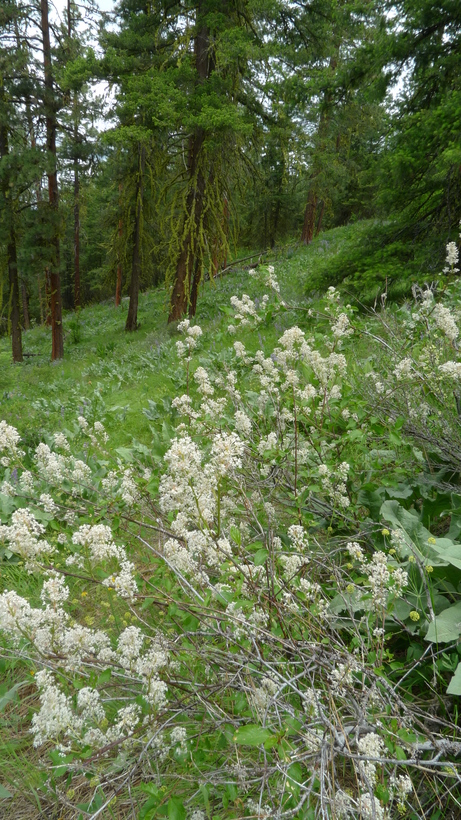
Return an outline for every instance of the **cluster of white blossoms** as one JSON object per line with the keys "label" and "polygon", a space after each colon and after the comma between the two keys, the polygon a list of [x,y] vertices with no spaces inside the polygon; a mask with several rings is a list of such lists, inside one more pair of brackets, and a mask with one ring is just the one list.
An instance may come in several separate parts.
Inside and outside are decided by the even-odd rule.
{"label": "cluster of white blossoms", "polygon": [[357,542],[349,542],[347,545],[349,555],[360,564],[362,572],[367,574],[367,579],[372,595],[372,604],[375,610],[380,611],[385,607],[389,599],[389,595],[398,595],[408,584],[408,573],[399,567],[388,566],[388,560],[386,554],[380,551],[374,552],[369,561],[365,556],[361,547]]}
{"label": "cluster of white blossoms", "polygon": [[385,757],[385,746],[381,737],[372,731],[360,738],[357,743],[358,750],[361,756],[366,759],[359,761],[358,770],[361,776],[365,781],[365,785],[369,788],[376,782],[377,772],[377,762],[372,759]]}
{"label": "cluster of white blossoms", "polygon": [[277,294],[280,294],[280,287],[277,279],[275,276],[275,267],[270,265],[260,267],[257,269],[250,269],[248,272],[250,276],[257,279],[266,287],[272,290]]}
{"label": "cluster of white blossoms", "polygon": [[26,568],[30,571],[37,568],[38,559],[45,555],[49,555],[54,551],[52,546],[45,540],[41,538],[45,531],[45,527],[36,519],[32,511],[28,508],[19,508],[12,513],[10,526],[0,525],[0,541],[7,544],[10,550],[24,560]]}
{"label": "cluster of white blossoms", "polygon": [[59,432],[54,434],[53,438],[54,446],[59,449],[61,449],[67,452],[70,452],[70,446],[66,436],[63,433]]}
{"label": "cluster of white blossoms", "polygon": [[101,582],[106,586],[112,588],[123,598],[133,600],[137,592],[137,585],[134,577],[135,569],[134,564],[128,560],[125,548],[114,543],[110,527],[103,524],[96,525],[82,525],[72,536],[72,544],[80,549],[67,557],[66,562],[68,566],[74,565],[83,568],[87,562],[91,568],[97,565],[103,566],[108,562],[116,560],[119,565],[119,571],[111,574]]}
{"label": "cluster of white blossoms", "polygon": [[19,433],[17,431],[13,426],[9,425],[4,420],[0,420],[0,464],[4,467],[8,467],[12,461],[16,461],[22,457],[24,453],[18,446],[20,439]]}
{"label": "cluster of white blossoms", "polygon": [[205,368],[201,367],[198,367],[194,374],[194,380],[197,385],[199,393],[203,396],[210,396],[214,394],[214,389],[211,383],[209,375]]}
{"label": "cluster of white blossoms", "polygon": [[[459,259],[459,253],[457,243],[453,241],[446,244],[446,264],[443,270],[444,274],[454,274],[459,272],[459,268],[457,266]],[[461,239],[461,231],[459,235]],[[461,227],[461,220],[460,225]]]}
{"label": "cluster of white blossoms", "polygon": [[410,357],[406,357],[397,364],[393,371],[395,376],[397,380],[401,380],[411,378],[415,375],[414,363]]}
{"label": "cluster of white blossoms", "polygon": [[453,343],[459,338],[459,329],[455,318],[450,309],[438,303],[435,306],[432,312],[432,316],[438,329]]}
{"label": "cluster of white blossoms", "polygon": [[[266,295],[263,296],[259,305],[257,301],[253,301],[247,294],[243,294],[241,299],[234,295],[230,300],[232,306],[236,312],[234,318],[239,327],[255,327],[262,321],[262,317],[258,314],[258,308],[264,311],[270,298]],[[236,327],[230,324],[227,331],[233,335],[236,331]]]}
{"label": "cluster of white blossoms", "polygon": [[[77,691],[75,707],[72,698],[64,693],[57,684],[53,675],[48,669],[43,669],[36,674],[35,678],[40,697],[40,710],[32,717],[31,732],[34,736],[34,747],[52,741],[59,752],[66,753],[80,746],[108,750],[115,745],[123,748],[124,742],[132,745],[132,735],[141,723],[142,714],[140,706],[136,704],[119,707],[109,725],[99,691],[91,687],[83,687]],[[166,685],[152,673],[147,689],[143,694],[153,706],[160,708],[164,705]],[[158,684],[157,691],[151,686],[154,681]],[[154,697],[149,697],[150,690],[155,691]]]}
{"label": "cluster of white blossoms", "polygon": [[35,460],[40,477],[51,484],[59,484],[65,481],[69,478],[70,468],[70,459],[60,454],[53,452],[48,445],[44,443],[40,443],[37,447],[35,453]]}
{"label": "cluster of white blossoms", "polygon": [[349,318],[346,313],[341,312],[337,317],[331,326],[333,337],[336,342],[339,343],[345,338],[353,334],[354,332],[353,328],[350,326],[350,322]]}
{"label": "cluster of white blossoms", "polygon": [[342,509],[347,509],[350,504],[350,500],[347,491],[346,481],[349,473],[350,467],[347,462],[343,462],[336,467],[334,472],[325,464],[318,465],[318,473],[322,487],[332,501],[334,505]]}
{"label": "cluster of white blossoms", "polygon": [[189,360],[194,349],[196,348],[198,341],[202,334],[201,328],[197,325],[191,326],[189,319],[185,319],[179,323],[177,327],[178,331],[184,334],[184,340],[178,341],[176,343],[176,348],[179,358]]}
{"label": "cluster of white blossoms", "polygon": [[360,668],[354,659],[350,658],[347,663],[339,662],[329,674],[329,680],[331,692],[336,695],[345,696],[347,692],[347,689],[353,685],[354,681],[353,672],[359,672]]}

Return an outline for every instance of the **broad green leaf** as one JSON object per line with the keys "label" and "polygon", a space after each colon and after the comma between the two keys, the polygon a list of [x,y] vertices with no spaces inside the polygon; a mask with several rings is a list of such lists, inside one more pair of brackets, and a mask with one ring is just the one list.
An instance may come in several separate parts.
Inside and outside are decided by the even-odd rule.
{"label": "broad green leaf", "polygon": [[461,633],[461,602],[449,607],[436,616],[434,621],[430,623],[424,640],[434,642],[445,642],[456,641]]}
{"label": "broad green leaf", "polygon": [[115,452],[120,456],[123,461],[128,462],[130,463],[134,461],[133,451],[131,449],[124,447],[118,447],[120,448],[116,448]]}
{"label": "broad green leaf", "polygon": [[184,807],[183,803],[180,799],[176,798],[171,798],[168,802],[168,816],[169,820],[185,820],[186,815],[186,811]]}
{"label": "broad green leaf", "polygon": [[234,736],[234,742],[240,745],[251,746],[258,746],[267,742],[272,737],[272,733],[267,729],[255,724],[249,724],[239,728]]}
{"label": "broad green leaf", "polygon": [[5,787],[0,784],[0,799],[4,799],[13,797],[13,794],[6,789]]}
{"label": "broad green leaf", "polygon": [[4,710],[9,703],[17,699],[17,692],[20,687],[31,681],[23,681],[16,684],[4,694],[0,698],[0,712]]}
{"label": "broad green leaf", "polygon": [[[449,545],[454,545],[449,539],[434,539],[429,530],[424,527],[417,514],[406,510],[395,500],[388,500],[383,503],[380,513],[383,519],[406,534],[406,545],[400,549],[400,557],[407,557],[412,554],[417,556],[424,566],[429,563],[433,566],[446,566],[449,562],[444,555],[444,549]],[[437,544],[440,548],[439,552],[436,548]]]}
{"label": "broad green leaf", "polygon": [[459,663],[455,672],[449,683],[447,690],[447,694],[461,695],[461,663]]}
{"label": "broad green leaf", "polygon": [[259,549],[255,554],[253,558],[254,564],[256,566],[260,566],[264,564],[266,562],[268,554],[269,554],[267,549]]}

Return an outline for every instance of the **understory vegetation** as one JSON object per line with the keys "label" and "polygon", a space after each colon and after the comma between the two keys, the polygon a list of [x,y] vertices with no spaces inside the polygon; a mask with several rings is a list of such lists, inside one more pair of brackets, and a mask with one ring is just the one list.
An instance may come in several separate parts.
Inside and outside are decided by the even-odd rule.
{"label": "understory vegetation", "polygon": [[140,303],[141,330],[121,343],[114,306],[95,305],[63,320],[73,354],[57,365],[46,360],[47,330],[38,327],[25,333],[26,364],[5,371],[0,430],[1,595],[0,794],[2,817],[197,819],[226,818],[359,818],[369,820],[458,818],[461,806],[458,697],[461,693],[461,435],[460,284],[456,277],[457,246],[451,242],[435,285],[414,287],[413,299],[389,306],[382,292],[369,310],[330,286],[321,298],[305,296],[320,260],[338,249],[334,231],[304,248],[206,284],[195,319],[162,329],[163,291],[144,293]]}

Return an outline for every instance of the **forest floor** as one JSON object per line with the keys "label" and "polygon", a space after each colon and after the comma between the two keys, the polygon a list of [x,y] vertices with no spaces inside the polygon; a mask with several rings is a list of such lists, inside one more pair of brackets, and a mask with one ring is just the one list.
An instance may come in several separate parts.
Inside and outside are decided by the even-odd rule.
{"label": "forest floor", "polygon": [[[129,300],[125,297],[117,310],[112,301],[83,308],[78,315],[69,311],[64,317],[64,360],[50,362],[51,338],[50,329],[39,325],[23,334],[24,364],[11,364],[11,343],[7,337],[0,339],[0,417],[17,428],[27,445],[36,445],[50,432],[61,431],[83,411],[88,418],[92,415],[104,422],[113,446],[125,446],[134,438],[145,444],[149,443],[149,401],[155,401],[162,408],[162,401],[175,394],[176,372],[180,370],[176,355],[175,342],[179,337],[174,326],[167,326],[167,294],[164,287],[140,293],[138,317],[139,329],[134,333],[126,333],[124,329]],[[312,301],[304,295],[309,274],[318,259],[335,253],[346,231],[341,228],[325,233],[309,246],[294,246],[263,257],[265,264],[273,264],[285,299],[294,305],[306,305]],[[232,294],[246,292],[252,298],[259,294],[259,287],[248,275],[248,270],[236,267],[214,281],[204,283],[199,299],[196,321],[204,330],[203,356],[218,351],[220,332],[227,328],[229,301]]]}
{"label": "forest floor", "polygon": [[[162,418],[168,426],[171,413],[171,402],[183,380],[183,369],[178,361],[175,343],[181,337],[174,326],[167,326],[167,292],[162,287],[140,294],[137,333],[126,333],[124,329],[129,300],[125,297],[117,310],[112,301],[83,308],[78,315],[70,312],[64,315],[64,360],[50,362],[51,337],[49,327],[37,326],[23,334],[24,364],[12,365],[10,338],[0,338],[0,418],[17,428],[25,446],[33,448],[59,431],[68,434],[81,413],[91,422],[97,419],[105,424],[111,449],[125,448],[137,443],[148,447],[152,440],[151,423]],[[36,686],[21,686],[20,706],[16,695],[10,703],[12,682],[24,684],[24,666],[19,660],[16,670],[0,656],[0,769],[6,776],[2,781],[9,787],[21,771],[22,794],[15,791],[14,800],[4,799],[0,786],[0,817],[18,820],[45,817],[57,820],[65,815],[43,798],[43,773],[38,764],[39,754],[33,747],[29,729],[32,706],[37,702]],[[253,298],[260,297],[260,286],[250,277],[246,268],[234,268],[215,280],[204,284],[199,298],[196,322],[204,331],[198,362],[206,367],[211,358],[228,347],[229,304],[232,295],[246,293]],[[321,237],[309,247],[295,246],[264,256],[264,263],[274,265],[283,295],[291,304],[307,308],[313,301],[305,295],[306,282],[317,258],[334,252],[344,233],[344,228]],[[22,595],[29,596],[38,579],[25,576],[19,567],[8,566],[0,575],[0,587],[14,588]],[[273,328],[264,327],[262,342],[274,343],[283,329],[275,323]],[[259,346],[258,334],[249,332],[249,348]]]}

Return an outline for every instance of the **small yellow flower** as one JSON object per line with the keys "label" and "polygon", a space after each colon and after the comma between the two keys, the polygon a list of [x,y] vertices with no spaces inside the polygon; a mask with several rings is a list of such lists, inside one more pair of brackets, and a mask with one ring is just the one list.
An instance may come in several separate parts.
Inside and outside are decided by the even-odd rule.
{"label": "small yellow flower", "polygon": [[382,528],[381,534],[384,536],[388,536],[390,535],[390,531],[386,528],[384,528],[383,530]]}
{"label": "small yellow flower", "polygon": [[416,561],[415,557],[412,555],[410,555],[408,559],[409,563],[415,563]]}
{"label": "small yellow flower", "polygon": [[347,569],[349,570],[353,569],[353,564],[351,563],[347,563],[346,566]]}
{"label": "small yellow flower", "polygon": [[354,585],[352,584],[348,584],[346,588],[346,592],[350,594],[354,592]]}
{"label": "small yellow flower", "polygon": [[414,610],[409,613],[409,617],[410,617],[412,621],[416,622],[420,620],[420,616],[418,612]]}
{"label": "small yellow flower", "polygon": [[34,670],[30,670],[30,675],[33,676],[35,675],[35,671]]}
{"label": "small yellow flower", "polygon": [[396,550],[393,548],[389,550],[389,554],[391,555],[395,555],[396,554]]}
{"label": "small yellow flower", "polygon": [[436,544],[436,539],[433,537],[429,537],[427,543],[430,544]]}
{"label": "small yellow flower", "polygon": [[88,592],[84,590],[84,591],[81,592],[81,596],[84,597],[88,595]]}
{"label": "small yellow flower", "polygon": [[434,568],[430,565],[429,564],[426,568],[426,572],[428,573],[432,573],[434,570]]}

